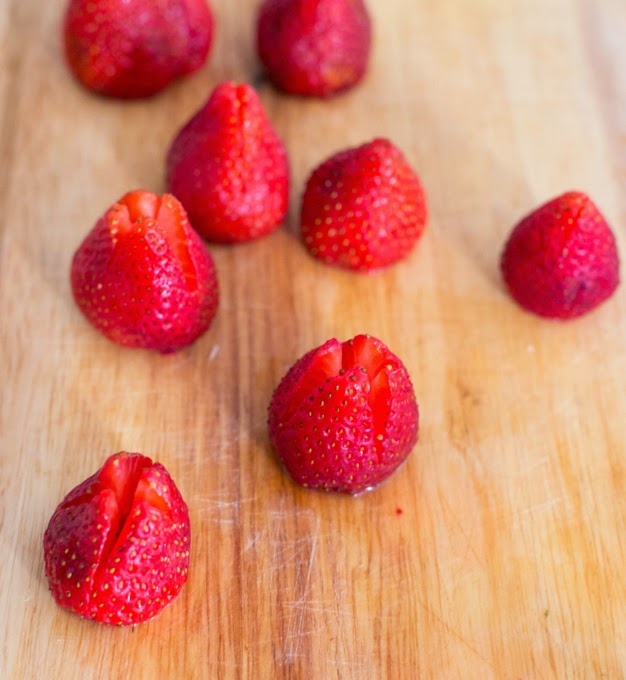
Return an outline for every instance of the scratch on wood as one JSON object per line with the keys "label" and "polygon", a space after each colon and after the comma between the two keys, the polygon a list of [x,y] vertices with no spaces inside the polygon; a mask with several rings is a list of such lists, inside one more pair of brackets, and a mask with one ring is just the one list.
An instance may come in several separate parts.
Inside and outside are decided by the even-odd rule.
{"label": "scratch on wood", "polygon": [[491,668],[494,668],[493,663],[483,655],[474,647],[458,632],[440,616],[429,607],[424,601],[420,599],[419,602],[428,614],[435,620],[449,633],[460,642],[475,655]]}
{"label": "scratch on wood", "polygon": [[458,530],[465,539],[466,541],[466,549],[463,558],[465,562],[470,551],[478,563],[479,564],[484,567],[484,559],[478,553],[473,543],[473,539],[477,525],[475,521],[468,531],[463,524],[447,499],[442,495],[441,500],[442,504],[452,519]]}
{"label": "scratch on wood", "polygon": [[301,597],[300,599],[291,601],[284,601],[285,606],[295,609],[304,609],[305,612],[319,614],[326,614],[348,618],[353,618],[354,614],[351,610],[337,610],[337,602],[334,600],[325,600],[315,601],[316,600],[303,601]]}
{"label": "scratch on wood", "polygon": [[[300,564],[303,559],[303,555],[307,553],[312,539],[308,537],[300,537],[286,544],[281,541],[270,541],[270,545],[275,548],[274,557],[274,571],[282,571],[286,565],[295,563]],[[317,543],[318,536],[314,539]]]}
{"label": "scratch on wood", "polygon": [[298,619],[294,631],[286,636],[289,644],[285,655],[288,661],[301,656],[302,641],[306,634],[304,632],[304,620],[306,609],[305,605],[310,591],[311,576],[319,539],[320,520],[317,516],[315,528],[311,541],[308,566],[304,584],[300,598],[294,603],[299,609]]}
{"label": "scratch on wood", "polygon": [[537,514],[547,512],[563,502],[563,498],[557,497],[544,502],[538,503],[522,509],[515,514],[513,519],[512,528],[516,528],[529,518],[534,518]]}
{"label": "scratch on wood", "polygon": [[243,551],[244,553],[248,552],[254,548],[256,551],[257,546],[266,535],[266,529],[261,530],[256,532],[246,540]]}
{"label": "scratch on wood", "polygon": [[237,498],[225,500],[221,500],[217,498],[211,498],[207,497],[203,498],[201,497],[194,500],[196,506],[201,504],[207,507],[219,509],[237,509],[243,505],[254,503],[255,498]]}

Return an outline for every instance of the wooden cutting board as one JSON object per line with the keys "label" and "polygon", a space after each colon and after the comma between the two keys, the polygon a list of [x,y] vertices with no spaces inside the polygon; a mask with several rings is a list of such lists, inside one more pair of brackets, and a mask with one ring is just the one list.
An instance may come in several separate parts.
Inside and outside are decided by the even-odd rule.
{"label": "wooden cutting board", "polygon": [[[332,101],[306,101],[281,95],[261,81],[253,44],[254,0],[213,0],[218,30],[210,61],[200,73],[146,103],[121,103],[90,96],[70,78],[60,55],[61,0],[3,0],[0,4],[0,381],[2,385],[0,419],[0,678],[96,678],[533,679],[626,677],[625,521],[626,517],[626,293],[624,287],[602,308],[575,323],[551,323],[522,312],[506,295],[498,273],[498,254],[512,224],[538,204],[571,187],[588,191],[614,227],[622,254],[626,257],[626,5],[623,0],[369,0],[376,31],[370,74],[360,88]],[[239,247],[213,247],[223,298],[216,323],[197,343],[172,357],[115,346],[91,328],[72,302],[67,273],[74,249],[108,205],[133,187],[163,191],[163,157],[173,134],[224,78],[257,83],[266,109],[289,150],[293,182],[289,223],[273,236]],[[93,625],[60,609],[47,592],[40,540],[51,513],[66,492],[121,449],[148,454],[167,465],[190,506],[194,545],[189,580],[179,599],[155,620],[135,629]],[[303,353],[333,336],[346,340],[361,331],[377,335],[402,357],[414,380],[422,417],[419,443],[405,466],[381,488],[356,499],[301,490],[282,473],[269,448],[265,413],[273,389],[288,367]],[[427,190],[431,215],[425,236],[408,260],[372,277],[327,268],[308,256],[297,238],[297,216],[304,180],[315,165],[334,151],[381,135],[393,138],[419,173]]]}

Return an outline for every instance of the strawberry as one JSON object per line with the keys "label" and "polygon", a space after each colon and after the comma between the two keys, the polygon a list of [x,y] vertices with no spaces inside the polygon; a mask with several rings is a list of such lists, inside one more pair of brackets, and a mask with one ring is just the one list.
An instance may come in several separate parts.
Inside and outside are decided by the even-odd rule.
{"label": "strawberry", "polygon": [[269,432],[271,442],[279,458],[294,481],[302,486],[355,494],[374,487],[390,475],[406,458],[417,441],[418,429],[418,408],[410,378],[402,362],[379,340],[371,336],[359,335],[343,344],[334,338],[307,353],[292,366],[275,391],[269,409]]}
{"label": "strawberry", "polygon": [[64,29],[65,57],[71,70],[81,83],[91,90],[104,95],[126,99],[149,97],[162,90],[174,80],[198,70],[205,62],[211,45],[214,25],[212,12],[206,0],[70,0],[65,16]]}
{"label": "strawberry", "polygon": [[406,257],[416,244],[425,227],[427,213],[425,197],[420,181],[400,151],[388,139],[376,139],[369,143],[337,153],[314,170],[307,182],[301,208],[301,229],[304,242],[311,254],[327,264],[364,272],[388,266]]}
{"label": "strawberry", "polygon": [[184,209],[173,196],[165,194],[162,198],[147,191],[135,191],[127,194],[106,211],[76,251],[71,264],[71,285],[76,302],[90,322],[110,339],[124,346],[155,349],[164,353],[173,352],[191,343],[209,327],[218,307],[218,285],[213,260],[205,244],[190,226]]}
{"label": "strawberry", "polygon": [[584,193],[575,191],[566,193],[546,203],[522,219],[513,230],[505,246],[501,260],[501,270],[509,292],[521,307],[540,316],[559,319],[571,319],[589,312],[611,296],[619,283],[619,260],[614,234],[596,206]]}
{"label": "strawberry", "polygon": [[210,241],[228,243],[240,242],[263,236],[277,229],[286,214],[289,188],[289,172],[285,149],[267,117],[257,94],[249,85],[224,82],[217,86],[206,103],[179,132],[172,144],[167,157],[167,181],[169,190],[179,198],[188,212],[192,225],[203,236]]}
{"label": "strawberry", "polygon": [[281,90],[298,95],[328,97],[352,87],[360,81],[366,73],[371,43],[371,20],[363,0],[265,0],[260,9],[257,22],[257,52],[271,82]]}
{"label": "strawberry", "polygon": [[59,605],[82,616],[102,623],[123,625],[144,622],[154,617],[177,596],[187,579],[190,545],[190,526],[187,506],[170,475],[162,465],[141,454],[121,452],[108,458],[101,469],[73,489],[63,500],[54,512],[43,537],[45,571],[51,593]]}

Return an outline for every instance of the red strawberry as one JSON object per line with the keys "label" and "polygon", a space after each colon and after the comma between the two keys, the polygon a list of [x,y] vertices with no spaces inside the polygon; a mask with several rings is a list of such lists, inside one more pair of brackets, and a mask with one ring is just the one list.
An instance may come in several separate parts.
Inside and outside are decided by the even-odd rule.
{"label": "red strawberry", "polygon": [[512,296],[523,308],[540,316],[561,319],[575,318],[589,312],[611,296],[619,283],[619,259],[615,239],[609,226],[593,202],[582,192],[569,192],[550,201],[522,219],[513,230],[505,246],[501,261],[501,268],[505,282]]}
{"label": "red strawberry", "polygon": [[213,260],[205,244],[190,226],[184,209],[173,196],[165,194],[162,198],[147,191],[135,191],[127,194],[111,207],[97,223],[75,253],[71,267],[71,282],[75,301],[91,323],[110,339],[124,346],[155,349],[165,353],[175,351],[191,343],[208,328],[216,312],[218,303],[218,286]]}
{"label": "red strawberry", "polygon": [[293,479],[302,486],[355,494],[373,487],[389,476],[406,458],[417,441],[418,427],[418,408],[410,378],[402,362],[380,341],[370,336],[360,335],[342,344],[334,338],[303,356],[288,372],[274,393],[269,410],[269,427],[270,439],[280,459]]}
{"label": "red strawberry", "polygon": [[328,97],[353,86],[362,79],[367,69],[371,40],[371,21],[363,0],[265,0],[260,9],[257,25],[257,51],[269,78],[279,89],[298,95]]}
{"label": "red strawberry", "polygon": [[187,579],[190,544],[190,526],[187,506],[170,475],[163,466],[140,454],[121,452],[108,458],[102,468],[71,491],[56,509],[44,534],[43,543],[46,575],[52,595],[59,605],[84,617],[108,624],[136,624],[152,618],[177,596]]}
{"label": "red strawberry", "polygon": [[406,257],[416,244],[425,227],[427,213],[425,197],[420,181],[400,151],[388,139],[377,139],[367,144],[337,153],[314,170],[307,183],[302,203],[301,228],[305,245],[312,254],[325,263],[363,272],[385,267]]}
{"label": "red strawberry", "polygon": [[172,144],[167,157],[167,180],[169,189],[184,205],[194,228],[209,241],[230,243],[245,241],[268,234],[278,227],[286,214],[289,188],[289,173],[286,152],[265,113],[258,95],[249,85],[226,82],[217,86],[206,103],[180,131]]}
{"label": "red strawberry", "polygon": [[87,88],[107,96],[127,99],[149,97],[163,89],[174,80],[198,70],[205,62],[210,48],[213,32],[213,16],[206,0],[70,0],[65,16],[64,31],[66,61],[73,73]]}

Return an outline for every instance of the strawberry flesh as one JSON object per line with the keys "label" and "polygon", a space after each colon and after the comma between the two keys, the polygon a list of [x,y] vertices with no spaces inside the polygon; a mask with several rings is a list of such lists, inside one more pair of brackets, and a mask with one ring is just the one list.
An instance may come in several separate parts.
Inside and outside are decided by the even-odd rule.
{"label": "strawberry flesh", "polygon": [[[149,243],[157,243],[160,235],[164,238],[184,273],[188,285],[193,286],[196,282],[196,274],[183,225],[186,221],[183,215],[180,204],[166,194],[163,198],[156,194],[145,191],[134,191],[121,198],[118,204],[121,208],[117,215],[115,228],[111,230],[112,234],[122,230],[130,234],[140,225],[146,230],[146,238]],[[159,237],[153,230],[158,226]],[[128,210],[128,216],[124,212],[124,208]]]}
{"label": "strawberry flesh", "polygon": [[382,342],[370,336],[360,335],[345,344],[333,339],[302,357],[289,371],[275,391],[269,410],[270,437],[279,458],[294,480],[304,486],[355,494],[374,486],[390,475],[408,455],[417,440],[418,410],[410,378],[401,362]]}
{"label": "strawberry flesh", "polygon": [[123,526],[133,504],[143,470],[151,465],[150,458],[135,456],[121,456],[107,461],[100,472],[99,479],[102,489],[110,489],[113,493],[110,511],[111,516],[117,519],[119,525]]}

